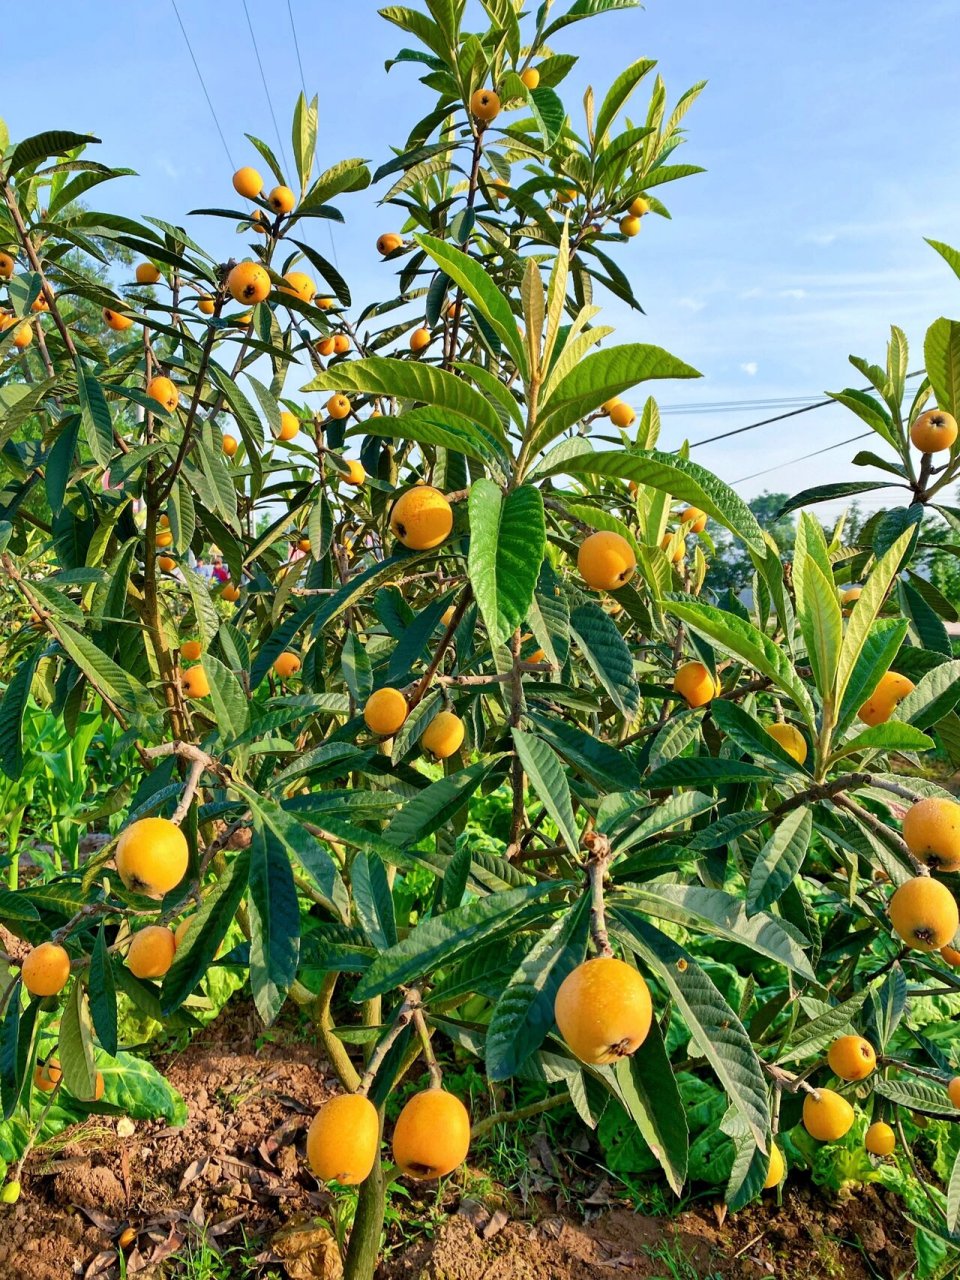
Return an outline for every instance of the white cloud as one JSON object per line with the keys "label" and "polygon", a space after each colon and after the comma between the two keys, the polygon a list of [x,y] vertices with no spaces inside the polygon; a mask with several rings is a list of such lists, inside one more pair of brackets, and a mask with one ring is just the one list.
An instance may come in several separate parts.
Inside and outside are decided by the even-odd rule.
{"label": "white cloud", "polygon": [[706,305],[705,301],[689,297],[682,297],[677,300],[677,306],[693,312],[698,312],[704,309]]}
{"label": "white cloud", "polygon": [[788,288],[780,291],[780,297],[789,298],[797,300],[804,299],[807,295],[807,290],[800,288]]}
{"label": "white cloud", "polygon": [[743,372],[752,377],[758,373],[759,366],[756,361],[748,361],[750,362],[741,363],[739,367]]}

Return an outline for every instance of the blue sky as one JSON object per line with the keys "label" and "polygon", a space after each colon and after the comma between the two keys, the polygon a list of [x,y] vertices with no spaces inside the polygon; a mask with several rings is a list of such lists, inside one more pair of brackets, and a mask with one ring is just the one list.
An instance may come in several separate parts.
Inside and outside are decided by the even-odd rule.
{"label": "blue sky", "polygon": [[[703,381],[656,388],[662,405],[803,396],[862,382],[845,361],[850,351],[880,361],[890,322],[904,326],[918,359],[925,325],[940,314],[960,314],[960,285],[922,237],[960,245],[960,132],[956,128],[944,46],[960,21],[960,0],[922,0],[908,9],[892,0],[810,0],[799,6],[761,0],[648,0],[647,7],[594,19],[560,32],[555,47],[582,59],[561,90],[576,125],[582,121],[580,98],[587,82],[600,91],[634,57],[657,57],[671,100],[696,80],[710,82],[686,120],[689,135],[681,159],[706,166],[707,173],[666,189],[674,221],[646,218],[641,235],[618,253],[647,314],[636,317],[613,299],[600,299],[623,339],[656,342],[702,370]],[[191,207],[234,203],[228,164],[169,0],[48,0],[41,23],[29,5],[9,6],[3,20],[4,92],[0,108],[14,138],[55,126],[88,130],[103,139],[101,159],[139,172],[101,190],[106,208],[180,221]],[[402,33],[378,17],[374,0],[291,0],[309,92],[320,94],[320,165],[353,155],[383,162],[428,101],[411,65],[383,72],[383,63],[403,42]],[[236,164],[257,162],[244,132],[277,142],[240,0],[179,0],[180,11]],[[829,479],[872,475],[847,464],[857,445],[741,483],[743,477],[857,434],[858,420],[832,407],[695,451],[694,455],[748,497],[767,488],[792,491]],[[341,200],[348,225],[334,228],[336,259],[361,303],[382,292],[383,271],[372,244],[396,219],[375,202],[386,186]],[[248,5],[288,154],[288,125],[299,79],[286,0]],[[662,444],[669,449],[770,415],[761,409],[666,415]],[[210,248],[238,252],[230,223],[186,223]],[[310,236],[322,253],[332,253],[326,225],[313,223]]]}

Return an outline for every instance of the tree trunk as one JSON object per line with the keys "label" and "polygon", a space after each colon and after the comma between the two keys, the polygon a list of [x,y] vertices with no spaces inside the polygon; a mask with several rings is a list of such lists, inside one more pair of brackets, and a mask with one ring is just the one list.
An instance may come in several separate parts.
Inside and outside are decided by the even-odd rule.
{"label": "tree trunk", "polygon": [[379,1159],[365,1181],[360,1186],[357,1208],[345,1260],[344,1271],[344,1280],[374,1280],[385,1216],[385,1204],[386,1190],[381,1163]]}

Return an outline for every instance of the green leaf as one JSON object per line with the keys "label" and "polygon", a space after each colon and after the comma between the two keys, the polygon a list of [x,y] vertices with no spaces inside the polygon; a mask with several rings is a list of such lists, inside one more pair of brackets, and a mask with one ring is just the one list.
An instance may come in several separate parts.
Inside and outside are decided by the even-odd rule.
{"label": "green leaf", "polygon": [[413,237],[418,245],[427,252],[445,273],[466,295],[493,329],[499,339],[510,353],[524,381],[528,379],[529,371],[526,349],[507,299],[482,266],[458,247],[426,234],[418,234]]}
{"label": "green leaf", "polygon": [[389,823],[384,834],[389,841],[401,848],[409,848],[447,823],[459,812],[490,772],[495,761],[480,761],[464,769],[434,781],[413,797],[405,802]]}
{"label": "green leaf", "polygon": [[633,63],[617,76],[607,93],[597,115],[595,131],[598,147],[602,147],[609,127],[636,87],[646,74],[655,67],[656,61],[648,59],[641,59]]}
{"label": "green leaf", "polygon": [[109,408],[98,380],[84,372],[80,359],[76,361],[78,398],[84,434],[91,451],[102,467],[109,465],[114,449],[113,425]]}
{"label": "green leaf", "polygon": [[848,741],[840,745],[832,754],[832,760],[867,750],[898,751],[904,752],[909,751],[930,750],[935,746],[934,741],[915,726],[892,720],[866,729]]}
{"label": "green leaf", "polygon": [[857,712],[876,687],[883,673],[887,671],[900,649],[909,627],[904,619],[877,619],[868,630],[866,641],[850,675],[837,720],[837,735],[843,733],[849,726]]}
{"label": "green leaf", "polygon": [[634,912],[617,907],[611,914],[613,925],[618,936],[655,971],[678,1007],[696,1044],[719,1078],[729,1098],[738,1108],[758,1144],[766,1150],[769,1141],[770,1121],[767,1088],[761,1065],[747,1033],[735,1012],[689,954]]}
{"label": "green leaf", "polygon": [[63,649],[86,676],[94,688],[104,693],[120,706],[131,708],[152,705],[141,685],[83,634],[74,630],[62,620],[57,621],[57,630]]}
{"label": "green leaf", "polygon": [[925,369],[939,408],[956,416],[960,413],[960,322],[942,317],[933,322],[927,331],[924,342]]}
{"label": "green leaf", "polygon": [[689,601],[688,597],[671,596],[664,600],[663,607],[713,644],[740,659],[760,674],[769,678],[778,688],[792,699],[802,714],[808,726],[812,728],[815,721],[814,709],[808,691],[781,648],[750,623],[714,606]]}
{"label": "green leaf", "polygon": [[299,957],[300,918],[297,894],[290,862],[284,847],[273,831],[256,822],[250,849],[249,888],[250,916],[250,982],[257,1011],[266,1025],[272,1024],[280,1012],[290,986],[296,977]]}
{"label": "green leaf", "polygon": [[695,369],[658,347],[645,344],[623,344],[592,353],[581,360],[554,388],[547,402],[541,407],[534,447],[541,449],[588,413],[599,408],[604,401],[625,392],[642,382],[654,378],[692,378],[701,376]]}
{"label": "green leaf", "polygon": [[747,912],[751,915],[763,910],[779,899],[793,881],[801,867],[808,849],[812,833],[812,812],[806,806],[787,812],[759,854],[752,867],[746,895]]}
{"label": "green leaf", "polygon": [[58,1043],[58,1054],[63,1074],[63,1086],[68,1092],[81,1101],[92,1101],[94,1097],[96,1068],[94,1057],[89,1010],[85,992],[81,982],[75,981],[61,1016]]}
{"label": "green leaf", "polygon": [[960,659],[943,663],[924,675],[913,690],[899,705],[895,714],[898,721],[907,722],[920,729],[930,728],[935,725],[960,702]]}
{"label": "green leaf", "polygon": [[754,756],[760,756],[777,765],[780,772],[795,773],[802,768],[780,745],[770,734],[765,726],[731,700],[715,699],[710,706],[710,716],[724,734],[743,750]]}
{"label": "green leaf", "polygon": [[929,652],[940,653],[948,657],[952,656],[951,641],[943,622],[917,589],[901,579],[898,583],[898,595],[902,612],[908,621],[911,633],[917,646]]}
{"label": "green leaf", "polygon": [[630,719],[636,714],[641,700],[634,673],[633,658],[616,624],[602,608],[592,603],[579,605],[570,615],[570,632],[590,666],[617,708]]}
{"label": "green leaf", "polygon": [[948,1231],[955,1233],[960,1223],[960,1150],[954,1160],[948,1182],[946,1221]]}
{"label": "green leaf", "polygon": [[525,906],[556,890],[557,882],[546,885],[529,885],[488,896],[419,923],[402,941],[376,958],[354,991],[352,1000],[359,1002],[415,981],[441,964],[448,964],[466,951],[475,947],[490,934],[500,929]]}
{"label": "green leaf", "polygon": [[488,1078],[495,1082],[513,1077],[540,1047],[554,1023],[554,1003],[557,991],[565,978],[584,959],[589,921],[589,901],[582,897],[540,936],[509,979],[493,1010],[486,1037],[485,1061]]}
{"label": "green leaf", "polygon": [[699,507],[761,555],[767,550],[763,533],[750,508],[729,488],[705,469],[678,456],[652,450],[641,455],[611,451],[582,453],[563,461],[550,470],[576,475],[584,474],[632,480],[640,486],[647,486]]}
{"label": "green leaf", "polygon": [[381,952],[397,944],[398,938],[391,890],[384,864],[378,856],[360,852],[354,858],[350,867],[351,885],[358,919],[370,943]]}
{"label": "green leaf", "polygon": [[940,1087],[924,1081],[903,1079],[883,1079],[877,1078],[874,1082],[874,1089],[877,1094],[898,1105],[927,1116],[939,1119],[949,1119],[955,1122],[960,1118],[960,1112],[953,1106],[946,1092],[947,1078]]}
{"label": "green leaf", "polygon": [[819,1053],[838,1036],[852,1030],[854,1022],[870,994],[869,988],[864,988],[839,1005],[833,1007],[796,1029],[786,1050],[780,1060],[786,1062],[799,1060]]}
{"label": "green leaf", "polygon": [[249,848],[238,852],[229,865],[226,872],[202,897],[200,905],[183,941],[177,948],[173,964],[163,980],[161,995],[161,1012],[165,1018],[178,1009],[206,974],[234,918],[248,885],[250,856]]}
{"label": "green leaf", "polygon": [[230,741],[240,736],[249,725],[249,706],[240,682],[231,670],[211,654],[204,651],[200,660],[210,686],[210,701],[214,718],[223,741]]}
{"label": "green leaf", "polygon": [[854,604],[847,622],[838,663],[836,683],[836,703],[841,704],[871,628],[883,603],[913,536],[913,530],[909,529],[901,535],[879,559],[865,582],[860,595]]}
{"label": "green leaf", "polygon": [[61,130],[51,130],[23,139],[14,149],[6,166],[7,178],[13,177],[22,169],[36,164],[53,156],[62,156],[77,148],[82,148],[91,143],[97,144],[102,140],[92,135],[87,135]]}
{"label": "green leaf", "polygon": [[92,951],[89,975],[89,996],[93,1025],[100,1043],[106,1052],[112,1056],[117,1053],[117,1005],[115,984],[103,926],[102,924]]}
{"label": "green leaf", "polygon": [[681,757],[671,760],[654,770],[644,778],[644,787],[650,791],[704,784],[713,786],[723,783],[747,783],[769,780],[769,770],[743,761],[705,756],[691,758]]}
{"label": "green leaf", "polygon": [[492,644],[502,645],[525,618],[531,604],[546,546],[545,524],[542,498],[538,489],[530,485],[521,485],[504,496],[499,486],[482,477],[471,486],[469,498],[470,540],[468,558],[468,574]]}
{"label": "green leaf", "polygon": [[834,499],[848,497],[880,489],[905,487],[891,482],[881,482],[869,481],[852,481],[818,486],[805,490],[791,498],[777,513],[776,519],[801,508]]}
{"label": "green leaf", "polygon": [[298,174],[301,184],[301,192],[305,192],[310,178],[315,153],[318,129],[318,101],[316,95],[308,105],[305,95],[301,92],[298,96],[294,111],[292,127],[292,147]]}
{"label": "green leaf", "polygon": [[395,417],[389,415],[365,420],[365,427],[370,435],[434,445],[461,453],[488,465],[495,465],[500,475],[506,477],[506,460],[501,442],[482,427],[457,414],[428,406],[412,410]]}
{"label": "green leaf", "polygon": [[841,609],[828,558],[826,544],[821,527],[808,512],[803,512],[798,527],[797,544],[794,560],[794,581],[797,603],[797,612],[816,686],[824,700],[832,700],[843,632]]}
{"label": "green leaf", "polygon": [[253,813],[263,827],[279,841],[285,852],[288,861],[295,862],[303,869],[318,891],[328,899],[331,910],[344,918],[348,912],[348,897],[336,861],[311,832],[289,812],[250,789],[242,786],[242,791]]}
{"label": "green leaf", "polygon": [[561,837],[574,857],[578,856],[579,846],[579,835],[576,825],[569,786],[565,773],[555,753],[543,739],[514,727],[512,735],[517,756],[538,797],[557,827]]}
{"label": "green leaf", "polygon": [[644,1041],[632,1055],[619,1061],[614,1069],[621,1100],[662,1169],[672,1190],[679,1196],[687,1174],[689,1137],[685,1108],[675,1073],[672,1068],[659,1025],[654,1020]]}
{"label": "green leaf", "polygon": [[15,781],[20,777],[23,768],[22,729],[35,670],[43,649],[42,645],[34,648],[23,660],[10,680],[0,702],[0,766],[7,777]]}
{"label": "green leaf", "polygon": [[541,38],[542,43],[547,43],[556,32],[571,24],[586,18],[602,13],[638,7],[639,0],[575,0],[568,10],[544,29]]}

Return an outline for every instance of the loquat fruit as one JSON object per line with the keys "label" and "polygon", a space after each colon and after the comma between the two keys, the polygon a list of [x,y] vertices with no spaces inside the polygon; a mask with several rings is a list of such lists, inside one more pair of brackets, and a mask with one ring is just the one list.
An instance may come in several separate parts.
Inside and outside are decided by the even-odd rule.
{"label": "loquat fruit", "polygon": [[533,91],[539,86],[540,80],[540,71],[533,67],[529,67],[521,73],[520,78],[522,82],[528,90]]}
{"label": "loquat fruit", "polygon": [[853,606],[860,597],[862,593],[862,588],[857,586],[846,589],[842,592],[840,600],[842,611],[845,616],[850,616]]}
{"label": "loquat fruit", "polygon": [[639,232],[641,228],[641,218],[629,214],[620,219],[619,226],[620,232],[629,238],[636,236]]}
{"label": "loquat fruit", "polygon": [[429,330],[424,327],[419,327],[412,332],[409,342],[410,350],[416,354],[426,348],[431,343],[431,335]]}
{"label": "loquat fruit", "polygon": [[876,1068],[876,1053],[872,1045],[862,1037],[850,1034],[841,1036],[833,1041],[828,1051],[827,1060],[829,1067],[839,1078],[849,1082],[862,1080],[869,1076]]}
{"label": "loquat fruit", "polygon": [[333,339],[333,345],[334,353],[340,355],[348,353],[351,349],[351,339],[346,333],[337,333]]}
{"label": "loquat fruit", "polygon": [[247,199],[255,199],[261,194],[263,183],[260,174],[252,167],[246,166],[240,168],[234,173],[232,181],[234,189],[238,194]]}
{"label": "loquat fruit", "polygon": [[345,482],[360,487],[366,482],[366,472],[361,462],[356,459],[344,459],[346,470],[344,477]]}
{"label": "loquat fruit", "polygon": [[13,346],[19,350],[23,350],[31,344],[33,339],[33,332],[31,326],[27,321],[16,326],[13,338]]}
{"label": "loquat fruit", "polygon": [[171,573],[176,569],[176,561],[173,557],[162,555],[157,557],[157,565],[162,572]]}
{"label": "loquat fruit", "polygon": [[283,651],[277,658],[273,664],[273,671],[282,679],[286,679],[300,670],[301,664],[300,659],[297,654],[289,651]]}
{"label": "loquat fruit", "polygon": [[373,692],[368,699],[363,710],[364,721],[371,732],[380,737],[390,737],[400,729],[407,718],[408,710],[407,702],[402,692],[394,688],[387,686]]}
{"label": "loquat fruit", "polygon": [[169,412],[173,412],[177,409],[179,402],[179,393],[172,380],[164,376],[158,376],[151,379],[146,388],[146,394]]}
{"label": "loquat fruit", "polygon": [[910,433],[913,444],[924,453],[934,453],[950,449],[958,437],[958,426],[955,418],[948,412],[936,408],[922,414],[911,424]]}
{"label": "loquat fruit", "polygon": [[437,759],[445,759],[457,752],[464,741],[465,725],[461,718],[451,711],[441,711],[435,716],[421,737],[421,745]]}
{"label": "loquat fruit", "polygon": [[403,246],[403,237],[395,233],[385,233],[378,238],[376,243],[377,251],[384,256],[388,256]]}
{"label": "loquat fruit", "polygon": [[142,979],[154,979],[163,977],[171,967],[174,957],[176,945],[174,932],[170,928],[160,925],[150,925],[141,929],[134,934],[127,953],[126,964],[135,977]]}
{"label": "loquat fruit", "polygon": [[326,404],[326,410],[328,415],[335,420],[341,420],[347,417],[351,410],[351,405],[347,396],[341,393],[338,393],[331,397]]}
{"label": "loquat fruit", "polygon": [[255,262],[247,260],[239,263],[230,270],[226,283],[228,289],[235,301],[246,304],[255,304],[264,301],[271,293],[271,280],[264,267]]}
{"label": "loquat fruit", "polygon": [[960,1109],[960,1077],[954,1077],[947,1083],[947,1093],[950,1101],[955,1108]]}
{"label": "loquat fruit", "polygon": [[406,1175],[422,1179],[435,1179],[449,1174],[465,1160],[469,1149],[470,1133],[470,1118],[464,1105],[456,1096],[440,1088],[431,1088],[413,1095],[404,1106],[394,1128],[392,1147],[394,1161]]}
{"label": "loquat fruit", "polygon": [[445,627],[449,627],[450,623],[452,622],[456,612],[456,606],[451,605],[446,608],[441,616],[440,622]]}
{"label": "loquat fruit", "polygon": [[660,546],[674,565],[679,564],[683,561],[685,552],[685,543],[683,537],[679,534],[666,533],[661,540]]}
{"label": "loquat fruit", "polygon": [[134,822],[121,833],[117,846],[115,858],[118,873],[127,889],[152,897],[160,897],[180,883],[188,867],[188,848],[186,840],[180,828],[168,820],[160,817],[148,817]]}
{"label": "loquat fruit", "polygon": [[609,416],[612,423],[619,428],[624,429],[629,428],[635,420],[636,416],[632,407],[622,401],[618,401],[610,411]]}
{"label": "loquat fruit", "polygon": [[137,265],[135,274],[137,283],[148,285],[156,284],[161,278],[161,273],[158,267],[153,263],[148,261],[142,262]]}
{"label": "loquat fruit", "polygon": [[566,1043],[577,1058],[588,1064],[609,1064],[633,1053],[644,1041],[649,1031],[652,1018],[652,1005],[648,987],[641,974],[623,961],[611,956],[599,956],[581,963],[566,976],[556,993],[554,1011],[557,1026]]}
{"label": "loquat fruit", "polygon": [[268,194],[267,201],[274,212],[282,215],[290,213],[295,207],[296,199],[292,190],[284,185],[278,185]]}
{"label": "loquat fruit", "polygon": [[771,1143],[770,1159],[767,1174],[763,1186],[764,1191],[778,1186],[783,1179],[785,1171],[785,1162],[781,1150],[775,1143]]}
{"label": "loquat fruit", "polygon": [[163,529],[156,535],[156,544],[157,548],[165,548],[171,546],[174,540],[172,532],[167,529]]}
{"label": "loquat fruit", "polygon": [[680,514],[681,523],[690,525],[690,532],[694,534],[699,534],[705,529],[707,521],[707,514],[695,506],[691,506],[684,509]]}
{"label": "loquat fruit", "polygon": [[630,543],[616,531],[600,530],[587,536],[579,547],[577,563],[579,573],[589,587],[595,590],[611,591],[622,587],[634,574],[636,567],[636,558]]}
{"label": "loquat fruit", "polygon": [[223,599],[228,602],[233,603],[239,600],[240,596],[240,590],[236,585],[229,583],[224,586],[221,594]]}
{"label": "loquat fruit", "polygon": [[198,299],[198,308],[202,314],[209,315],[214,314],[215,308],[215,302],[213,297],[208,294],[201,294]]}
{"label": "loquat fruit", "polygon": [[49,302],[42,292],[31,304],[31,312],[36,313],[44,313],[49,311]]}
{"label": "loquat fruit", "polygon": [[125,331],[131,328],[134,322],[132,317],[121,313],[109,308],[102,309],[102,317],[109,328],[117,332]]}
{"label": "loquat fruit", "polygon": [[15,268],[15,261],[13,257],[5,252],[0,252],[0,278],[5,279],[11,278]]}
{"label": "loquat fruit", "polygon": [[940,949],[940,953],[945,962],[950,966],[955,968],[960,966],[960,951],[949,945],[945,945]]}
{"label": "loquat fruit", "polygon": [[182,658],[188,661],[196,661],[200,658],[202,651],[202,645],[200,640],[186,640],[181,646],[180,651]]}
{"label": "loquat fruit", "polygon": [[224,434],[222,438],[222,451],[226,457],[232,458],[236,455],[238,448],[238,442],[236,438],[229,434]]}
{"label": "loquat fruit", "polygon": [[293,439],[298,435],[300,428],[300,420],[291,412],[284,410],[280,414],[280,426],[279,431],[276,437],[278,441],[285,442]]}
{"label": "loquat fruit", "polygon": [[807,755],[807,743],[802,733],[792,724],[777,722],[766,727],[766,732],[777,741],[784,751],[800,765],[805,762]]}
{"label": "loquat fruit", "polygon": [[289,271],[284,276],[284,285],[280,286],[280,292],[298,297],[304,302],[309,304],[313,302],[316,294],[316,286],[312,278],[305,273],[297,271]]}
{"label": "loquat fruit", "polygon": [[623,403],[622,399],[619,397],[613,397],[605,401],[601,406],[601,412],[609,417],[615,407]]}
{"label": "loquat fruit", "polygon": [[889,909],[890,920],[895,931],[908,948],[931,952],[951,943],[960,925],[960,914],[954,897],[946,886],[924,874],[908,880],[898,887],[890,900]]}
{"label": "loquat fruit", "polygon": [[335,353],[335,338],[332,334],[319,340],[315,344],[315,349],[318,355],[322,357],[328,357]]}
{"label": "loquat fruit", "polygon": [[883,1122],[875,1122],[868,1127],[863,1141],[865,1148],[869,1153],[879,1157],[886,1157],[892,1154],[896,1145],[896,1140],[894,1130],[890,1125]]}
{"label": "loquat fruit", "polygon": [[[210,688],[208,678],[204,669],[201,665],[196,665],[183,672],[181,682],[184,692],[189,698],[199,699],[209,696]],[[224,593],[226,597],[226,588]]]}
{"label": "loquat fruit", "polygon": [[358,1093],[338,1094],[324,1103],[310,1124],[306,1141],[307,1158],[316,1177],[323,1182],[335,1181],[344,1185],[356,1185],[364,1181],[372,1169],[380,1148],[380,1122],[376,1106],[365,1096]]}
{"label": "loquat fruit", "polygon": [[58,1058],[50,1058],[47,1062],[36,1066],[34,1073],[34,1086],[43,1093],[51,1093],[62,1080],[62,1070]]}
{"label": "loquat fruit", "polygon": [[70,976],[70,959],[65,949],[56,942],[44,942],[32,948],[24,958],[21,968],[21,975],[24,987],[31,995],[43,997],[56,995],[64,988]]}
{"label": "loquat fruit", "polygon": [[416,550],[428,550],[440,545],[449,535],[453,526],[453,511],[443,494],[431,486],[419,485],[405,491],[395,502],[390,512],[390,527],[395,537],[406,547]]}
{"label": "loquat fruit", "polygon": [[875,690],[858,711],[858,718],[864,723],[871,727],[888,721],[901,701],[915,688],[914,683],[906,677],[894,671],[887,671],[881,678]]}
{"label": "loquat fruit", "polygon": [[629,210],[630,215],[639,218],[650,212],[650,205],[647,199],[639,195],[630,203]]}
{"label": "loquat fruit", "polygon": [[470,109],[473,116],[484,124],[490,124],[500,112],[500,98],[494,91],[486,89],[478,89],[472,94],[470,102]]}
{"label": "loquat fruit", "polygon": [[948,873],[960,869],[960,803],[948,797],[927,797],[914,803],[904,816],[902,827],[904,840],[912,854],[934,870]]}
{"label": "loquat fruit", "polygon": [[316,305],[319,309],[324,311],[332,309],[336,304],[335,299],[331,297],[326,296],[316,299]]}
{"label": "loquat fruit", "polygon": [[811,1136],[820,1141],[827,1142],[838,1140],[848,1132],[854,1122],[855,1114],[852,1105],[843,1097],[835,1091],[822,1087],[815,1093],[808,1093],[805,1097],[803,1105],[802,1120],[804,1127]]}
{"label": "loquat fruit", "polygon": [[673,683],[674,690],[682,695],[691,709],[706,705],[720,693],[721,685],[719,679],[714,679],[703,663],[692,661],[684,664],[677,670]]}

